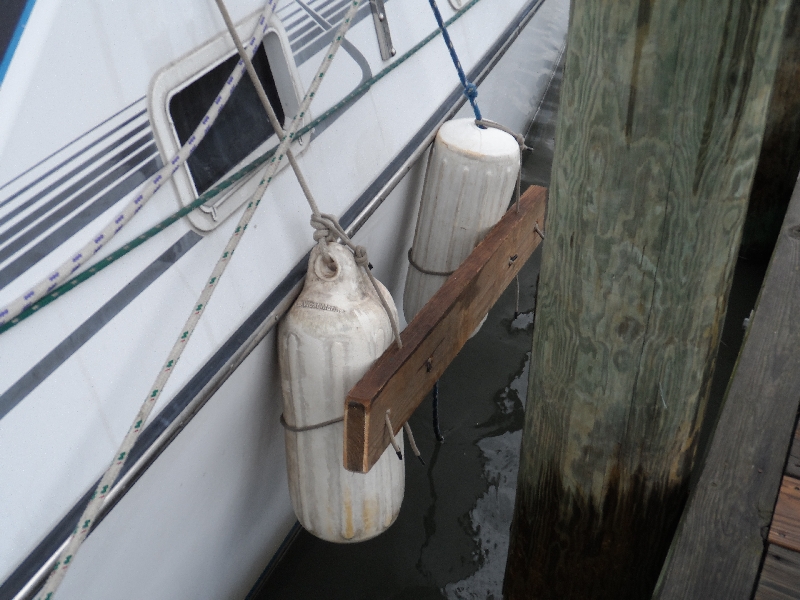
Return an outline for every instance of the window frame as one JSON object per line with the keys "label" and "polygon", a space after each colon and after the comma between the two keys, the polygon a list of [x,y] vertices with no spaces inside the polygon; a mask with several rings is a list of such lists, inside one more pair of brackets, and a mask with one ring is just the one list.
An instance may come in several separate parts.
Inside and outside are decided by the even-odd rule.
{"label": "window frame", "polygon": [[[225,31],[162,69],[153,78],[148,96],[148,107],[155,140],[164,164],[181,148],[169,109],[169,103],[173,96],[238,52],[229,34]],[[277,16],[273,13],[262,41],[285,116],[284,126],[288,124],[296,113],[304,93],[287,34]],[[254,177],[256,170],[226,191],[187,215],[190,225],[202,232],[211,231],[223,222],[250,197],[259,183]],[[188,167],[185,163],[171,178],[181,206],[186,206],[199,198]],[[277,136],[273,134],[217,181],[222,181],[265,152],[278,144]],[[236,24],[236,29],[242,39],[249,39],[262,13],[257,11]],[[308,146],[310,133],[292,143],[293,152],[300,155]],[[311,114],[307,113],[302,120],[301,127],[311,120]],[[282,161],[280,168],[286,168],[286,161]],[[243,80],[249,76],[245,72]]]}

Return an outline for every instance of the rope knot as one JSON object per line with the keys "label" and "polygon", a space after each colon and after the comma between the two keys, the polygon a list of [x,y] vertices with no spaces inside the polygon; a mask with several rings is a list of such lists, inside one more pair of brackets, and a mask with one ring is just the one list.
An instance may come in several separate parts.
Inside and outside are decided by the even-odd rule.
{"label": "rope knot", "polygon": [[369,266],[369,261],[366,248],[364,246],[358,245],[353,250],[355,261],[358,266],[367,269]]}
{"label": "rope knot", "polygon": [[357,267],[363,268],[370,280],[389,319],[394,337],[397,341],[398,347],[402,348],[402,340],[400,339],[399,326],[396,315],[390,308],[380,291],[379,284],[371,272],[366,247],[355,245],[342,227],[334,214],[313,214],[310,221],[312,226],[315,230],[314,239],[319,242],[324,257],[328,250],[321,240],[326,239],[331,242],[336,242],[339,238],[353,253]]}
{"label": "rope knot", "polygon": [[463,92],[466,97],[472,102],[476,100],[478,96],[478,89],[476,85],[471,81],[467,81],[464,86],[464,90]]}
{"label": "rope knot", "polygon": [[333,232],[336,230],[335,225],[327,215],[312,215],[310,221],[311,225],[314,229],[313,238],[316,243],[322,240],[331,241],[336,241],[336,236]]}

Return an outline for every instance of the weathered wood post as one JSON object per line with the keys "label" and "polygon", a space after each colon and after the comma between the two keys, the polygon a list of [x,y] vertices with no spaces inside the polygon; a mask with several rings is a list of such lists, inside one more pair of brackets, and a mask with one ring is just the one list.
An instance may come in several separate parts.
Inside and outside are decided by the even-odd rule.
{"label": "weathered wood post", "polygon": [[557,135],[533,345],[532,364],[518,488],[504,590],[507,600],[538,598],[649,598],[687,495],[687,484],[696,453],[697,434],[703,415],[754,170],[759,153],[788,0],[616,0],[573,0]]}
{"label": "weathered wood post", "polygon": [[753,182],[743,234],[740,252],[743,256],[766,258],[770,256],[779,232],[800,168],[800,0],[791,0],[787,13],[781,50],[770,103],[762,146]]}

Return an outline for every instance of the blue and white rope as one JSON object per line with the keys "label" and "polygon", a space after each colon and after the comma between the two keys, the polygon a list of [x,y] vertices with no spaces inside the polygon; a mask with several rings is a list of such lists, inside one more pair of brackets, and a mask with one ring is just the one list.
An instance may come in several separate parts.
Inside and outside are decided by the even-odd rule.
{"label": "blue and white rope", "polygon": [[213,270],[207,284],[198,299],[168,357],[113,459],[83,513],[65,549],[61,552],[52,572],[39,596],[39,600],[51,600],[80,546],[88,534],[102,507],[103,500],[122,469],[150,414],[190,338],[234,252],[257,208],[267,187],[272,180],[298,130],[309,107],[352,21],[361,0],[351,0],[349,9],[305,96],[295,116],[271,159],[266,171]]}
{"label": "blue and white rope", "polygon": [[[245,72],[244,62],[241,59],[227,80],[210,108],[187,141],[179,150],[155,175],[150,178],[132,201],[126,206],[96,235],[78,251],[45,278],[5,307],[0,308],[0,325],[7,323],[31,306],[62,283],[98,252],[133,218],[147,202],[172,176],[184,163],[202,141],[230,97]],[[248,56],[253,56],[267,30],[269,21],[276,7],[276,0],[269,0],[247,45]]]}
{"label": "blue and white rope", "polygon": [[442,17],[435,0],[428,0],[444,39],[464,90],[464,94],[468,99],[473,109],[477,121],[482,120],[481,113],[477,103],[478,90],[476,85],[472,82],[468,80],[459,59]]}

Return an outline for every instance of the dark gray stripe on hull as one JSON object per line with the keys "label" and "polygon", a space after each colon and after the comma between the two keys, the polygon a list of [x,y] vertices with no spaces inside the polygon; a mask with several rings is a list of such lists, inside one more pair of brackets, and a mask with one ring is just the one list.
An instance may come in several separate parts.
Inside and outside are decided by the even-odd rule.
{"label": "dark gray stripe on hull", "polygon": [[[338,28],[340,24],[341,19],[349,7],[349,2],[346,0],[337,0],[335,4],[326,10],[323,16],[328,22]],[[311,42],[329,28],[323,26],[319,29],[310,33],[306,33],[301,37],[291,43],[292,50],[295,51],[300,49],[307,44]],[[312,21],[311,26],[315,23],[319,26],[316,20],[310,14]],[[303,28],[304,32],[309,30],[307,26]],[[363,7],[356,13],[363,11]],[[353,25],[357,22],[354,20]]]}
{"label": "dark gray stripe on hull", "polygon": [[305,20],[309,21],[298,29],[289,39],[291,48],[294,52],[296,46],[297,48],[302,47],[303,43],[302,41],[295,45],[295,41],[302,36],[313,30],[316,30],[310,39],[313,39],[313,35],[319,35],[323,33],[323,30],[321,29],[307,16]]}
{"label": "dark gray stripe on hull", "polygon": [[[122,160],[147,142],[153,140],[152,135],[148,133],[111,159],[54,196],[40,207],[14,225],[14,229],[0,235],[0,242],[4,241],[32,221],[65,198],[93,180],[103,172]],[[143,123],[103,150],[81,164],[60,178],[17,206],[0,219],[0,227],[8,222],[62,185],[68,182],[90,166],[121,146],[134,137],[147,127],[148,123]]]}
{"label": "dark gray stripe on hull", "polygon": [[[266,299],[175,396],[146,428],[131,451],[125,468],[120,477],[140,458],[194,398],[261,325],[284,298],[305,275],[308,254],[306,254]],[[95,483],[71,510],[30,554],[0,587],[0,600],[12,600],[15,595],[51,557],[72,532],[89,497],[96,487]],[[412,139],[346,212],[340,217],[340,222],[346,230],[370,202],[390,180],[394,174],[463,96],[462,90],[458,86]],[[513,23],[499,36],[498,40],[468,74],[468,78],[478,84],[477,76],[494,60],[508,38],[521,23],[530,18],[536,13],[545,0],[532,0],[530,4],[518,14]],[[117,498],[117,503],[124,494]]]}
{"label": "dark gray stripe on hull", "polygon": [[67,360],[113,318],[118,314],[152,283],[196,244],[202,237],[191,230],[168,249],[106,303],[0,396],[0,419],[10,412],[17,404]]}
{"label": "dark gray stripe on hull", "polygon": [[300,23],[304,21],[306,17],[304,14],[300,14],[300,17],[291,23],[287,25],[287,21],[291,19],[296,15],[303,12],[299,9],[297,9],[284,16],[279,16],[279,18],[283,24],[287,34]]}
{"label": "dark gray stripe on hull", "polygon": [[[137,187],[162,166],[161,159],[157,156],[143,164],[140,163],[152,156],[155,149],[152,144],[128,160],[110,174],[61,207],[27,232],[31,238],[44,232],[66,215],[72,213],[75,208],[85,203],[87,198],[93,197],[105,187],[138,165],[131,174],[102,194],[93,202],[24,253],[0,271],[0,290],[50,253]],[[16,241],[0,251],[0,260],[4,260],[25,245]]]}
{"label": "dark gray stripe on hull", "polygon": [[[304,25],[297,30],[292,32],[288,37],[291,45],[297,38],[308,30],[312,25]],[[320,3],[316,6],[312,7],[316,12],[320,12],[325,10],[331,3],[337,0],[325,0],[324,2]],[[303,14],[305,15],[298,21],[306,21],[308,18],[307,14]],[[296,27],[296,24],[293,24],[292,27]]]}
{"label": "dark gray stripe on hull", "polygon": [[[137,118],[146,113],[145,109],[138,113],[84,148],[78,151],[57,165],[4,200],[0,202],[0,209],[9,202],[61,168],[68,163],[87,150],[91,148],[116,132]],[[0,190],[4,189],[32,170],[36,168],[67,148],[118,116],[127,110],[132,106],[142,101],[143,97],[111,116],[77,138],[66,144],[43,159],[4,184],[0,186]]]}
{"label": "dark gray stripe on hull", "polygon": [[[317,39],[301,50],[297,51],[303,44],[292,44],[292,51],[297,53],[294,56],[297,66],[301,65],[331,43],[336,31],[335,29],[321,34]],[[351,27],[355,25],[367,16],[371,16],[371,10],[368,4],[358,10],[353,20]],[[328,19],[337,28],[342,17],[346,9],[343,9],[340,14]]]}

